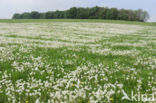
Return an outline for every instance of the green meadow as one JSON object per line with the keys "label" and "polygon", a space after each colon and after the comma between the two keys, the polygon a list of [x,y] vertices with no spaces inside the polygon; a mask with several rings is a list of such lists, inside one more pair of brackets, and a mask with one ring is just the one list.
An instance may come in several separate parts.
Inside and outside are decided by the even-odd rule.
{"label": "green meadow", "polygon": [[[36,20],[30,19],[17,20],[15,19],[11,20],[7,19],[3,20],[1,18],[0,23],[0,103],[140,103],[145,102],[150,103],[150,99],[153,102],[156,101],[150,98],[156,97],[156,30],[156,23],[149,23],[130,21],[106,20],[96,20],[64,19],[40,19]],[[132,94],[136,96],[133,99]]]}

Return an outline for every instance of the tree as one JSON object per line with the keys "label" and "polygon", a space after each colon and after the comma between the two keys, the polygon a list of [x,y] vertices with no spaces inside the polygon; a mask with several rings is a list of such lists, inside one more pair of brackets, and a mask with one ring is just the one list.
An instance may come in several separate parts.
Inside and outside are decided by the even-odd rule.
{"label": "tree", "polygon": [[138,21],[147,21],[148,18],[149,20],[149,13],[148,15],[147,11],[143,11],[142,9],[138,9],[136,12],[136,14]]}
{"label": "tree", "polygon": [[50,19],[54,18],[54,15],[52,11],[49,11],[45,13],[45,17],[46,19]]}
{"label": "tree", "polygon": [[21,15],[19,13],[15,13],[12,18],[15,19],[21,19]]}
{"label": "tree", "polygon": [[75,19],[102,19],[119,20],[123,20],[136,21],[140,21],[144,22],[148,20],[149,19],[149,15],[147,11],[144,11],[140,9],[136,10],[119,9],[115,8],[100,7],[96,6],[97,7],[87,8],[79,8],[73,7],[68,10],[62,11],[57,10],[55,11],[49,11],[44,13],[40,13],[36,11],[29,12],[25,12],[21,14],[17,14],[19,13],[14,14],[12,18],[15,19],[56,19],[65,18],[70,19],[68,18]]}
{"label": "tree", "polygon": [[30,19],[31,17],[30,13],[26,12],[22,14],[21,13],[21,18],[24,19]]}
{"label": "tree", "polygon": [[78,8],[77,10],[77,14],[76,18],[79,19],[88,19],[89,13],[88,14],[88,9],[82,8]]}
{"label": "tree", "polygon": [[108,11],[109,13],[109,8],[105,7],[107,8],[101,8],[99,12],[99,19],[106,19],[106,15]]}
{"label": "tree", "polygon": [[113,8],[109,9],[106,13],[106,19],[109,19],[116,20],[118,15],[118,10],[116,8]]}
{"label": "tree", "polygon": [[91,19],[95,19],[99,17],[99,13],[98,15],[100,9],[97,5],[96,7],[90,8],[89,13],[89,17],[87,18]]}
{"label": "tree", "polygon": [[117,19],[120,20],[128,20],[128,16],[126,12],[126,10],[122,9],[118,12],[118,16]]}
{"label": "tree", "polygon": [[46,13],[40,13],[40,19],[46,19]]}
{"label": "tree", "polygon": [[77,8],[75,7],[70,8],[67,12],[67,18],[70,18],[75,19],[77,15]]}
{"label": "tree", "polygon": [[30,14],[30,18],[33,19],[39,19],[40,17],[40,13],[39,13],[36,11],[32,11]]}
{"label": "tree", "polygon": [[147,11],[144,11],[143,14],[143,21],[146,22],[150,17]]}

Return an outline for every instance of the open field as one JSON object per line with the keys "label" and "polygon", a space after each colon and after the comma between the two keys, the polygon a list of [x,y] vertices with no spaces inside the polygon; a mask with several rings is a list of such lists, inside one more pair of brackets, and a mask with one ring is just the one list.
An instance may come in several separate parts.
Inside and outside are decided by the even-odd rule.
{"label": "open field", "polygon": [[145,22],[147,23],[143,22],[129,21],[114,20],[109,20],[95,19],[0,19],[0,23],[35,23],[50,22],[87,22],[87,23],[91,22],[96,23],[94,22],[99,23],[108,23],[123,24],[130,24],[134,25],[132,24],[139,25],[154,26],[156,26],[156,23],[154,22]]}
{"label": "open field", "polygon": [[[0,20],[0,103],[52,103],[125,103],[141,103],[142,99],[135,98],[133,102],[131,96],[132,90],[134,94],[156,94],[156,28],[155,23],[128,22],[124,21],[106,21],[100,22],[100,20],[76,20],[60,20]],[[122,100],[126,93],[130,100],[126,99]]]}

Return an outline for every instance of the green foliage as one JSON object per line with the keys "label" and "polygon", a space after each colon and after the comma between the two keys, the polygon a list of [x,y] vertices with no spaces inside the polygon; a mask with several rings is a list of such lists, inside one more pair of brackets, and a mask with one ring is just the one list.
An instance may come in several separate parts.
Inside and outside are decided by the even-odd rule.
{"label": "green foliage", "polygon": [[79,8],[77,11],[77,19],[88,19],[89,15],[89,13],[87,9],[83,8]]}
{"label": "green foliage", "polygon": [[39,13],[36,11],[32,11],[30,14],[30,18],[33,19],[39,19],[40,17],[40,13]]}
{"label": "green foliage", "polygon": [[21,13],[21,17],[24,19],[28,19],[26,18],[30,19],[31,17],[30,13],[26,12],[22,14]]}
{"label": "green foliage", "polygon": [[17,13],[16,12],[13,16],[13,19],[21,19],[21,14]]}
{"label": "green foliage", "polygon": [[62,11],[56,10],[58,11],[49,11],[45,13],[40,13],[36,11],[32,11],[31,13],[26,12],[21,14],[15,13],[12,18],[15,19],[65,19],[63,18],[72,19],[103,19],[116,20],[120,20],[137,21],[147,21],[149,19],[149,15],[147,11],[144,11],[140,9],[136,10],[131,10],[121,9],[113,8],[101,7],[95,6],[97,7],[87,8],[81,8],[73,7],[68,10]]}
{"label": "green foliage", "polygon": [[75,7],[71,8],[66,12],[67,19],[68,18],[76,18],[77,16],[77,8]]}

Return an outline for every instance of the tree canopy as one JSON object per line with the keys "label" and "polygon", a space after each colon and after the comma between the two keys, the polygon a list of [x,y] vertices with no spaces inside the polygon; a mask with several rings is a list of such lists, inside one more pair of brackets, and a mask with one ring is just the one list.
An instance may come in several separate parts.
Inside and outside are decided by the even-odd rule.
{"label": "tree canopy", "polygon": [[120,20],[137,21],[147,21],[149,19],[149,15],[148,12],[141,9],[136,10],[120,9],[114,8],[100,7],[96,6],[96,7],[89,8],[85,8],[79,7],[80,8],[74,7],[70,8],[69,10],[59,11],[60,10],[54,11],[49,11],[44,13],[40,13],[36,11],[29,12],[25,12],[20,14],[19,13],[15,13],[12,18],[15,19],[101,19],[116,20]]}

